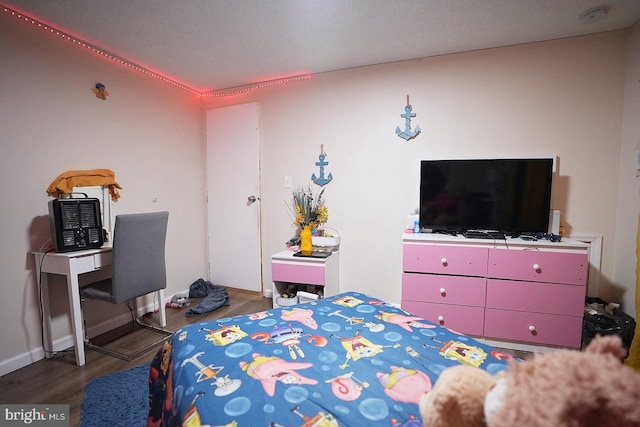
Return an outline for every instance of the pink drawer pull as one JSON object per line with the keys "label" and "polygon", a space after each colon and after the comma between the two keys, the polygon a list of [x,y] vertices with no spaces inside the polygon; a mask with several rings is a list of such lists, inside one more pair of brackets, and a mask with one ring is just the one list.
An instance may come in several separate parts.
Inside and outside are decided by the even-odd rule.
{"label": "pink drawer pull", "polygon": [[534,264],[533,267],[534,270],[536,271],[540,271],[540,265],[538,264]]}
{"label": "pink drawer pull", "polygon": [[440,315],[439,317],[438,315],[438,320],[440,323],[444,323],[444,316]]}
{"label": "pink drawer pull", "polygon": [[528,329],[531,333],[533,335],[537,335],[536,327],[534,325],[530,325],[528,328]]}
{"label": "pink drawer pull", "polygon": [[442,296],[445,296],[446,295],[446,291],[445,288],[440,288],[440,290],[439,291]]}
{"label": "pink drawer pull", "polygon": [[441,260],[442,265],[445,266],[449,263],[448,262],[447,259],[443,257]]}

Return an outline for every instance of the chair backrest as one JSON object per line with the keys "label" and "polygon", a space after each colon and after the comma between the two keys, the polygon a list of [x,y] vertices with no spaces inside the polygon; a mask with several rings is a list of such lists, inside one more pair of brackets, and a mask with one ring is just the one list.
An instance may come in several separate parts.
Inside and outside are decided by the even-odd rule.
{"label": "chair backrest", "polygon": [[122,214],[116,216],[113,240],[112,279],[112,290],[114,303],[121,303],[136,297],[150,293],[166,287],[165,245],[168,219],[168,212],[155,212],[151,213]]}

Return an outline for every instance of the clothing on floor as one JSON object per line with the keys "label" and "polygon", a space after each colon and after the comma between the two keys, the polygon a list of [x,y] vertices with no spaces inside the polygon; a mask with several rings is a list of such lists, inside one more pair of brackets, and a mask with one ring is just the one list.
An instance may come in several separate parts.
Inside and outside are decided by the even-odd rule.
{"label": "clothing on floor", "polygon": [[225,305],[230,305],[230,299],[227,291],[224,287],[215,285],[210,282],[200,278],[190,285],[189,298],[198,298],[205,297],[198,304],[188,309],[185,314],[188,317],[199,315],[205,315]]}

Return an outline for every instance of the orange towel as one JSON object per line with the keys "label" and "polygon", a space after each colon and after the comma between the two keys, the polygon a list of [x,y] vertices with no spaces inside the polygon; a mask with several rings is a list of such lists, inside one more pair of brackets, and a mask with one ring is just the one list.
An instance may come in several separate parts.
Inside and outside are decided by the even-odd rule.
{"label": "orange towel", "polygon": [[87,186],[104,186],[108,187],[112,200],[116,201],[120,196],[118,190],[123,188],[115,181],[115,173],[109,169],[94,169],[90,170],[73,170],[62,173],[51,183],[47,189],[47,193],[53,196],[58,196],[64,193],[71,193],[74,187]]}

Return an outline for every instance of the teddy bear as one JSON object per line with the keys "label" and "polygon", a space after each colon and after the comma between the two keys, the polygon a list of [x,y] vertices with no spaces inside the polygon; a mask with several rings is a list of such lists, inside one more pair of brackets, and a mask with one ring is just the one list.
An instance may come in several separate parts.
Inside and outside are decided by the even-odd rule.
{"label": "teddy bear", "polygon": [[614,335],[604,337],[598,336],[582,351],[564,349],[535,355],[528,360],[511,362],[508,369],[493,376],[478,368],[458,366],[446,369],[429,392],[420,397],[420,413],[425,427],[479,426],[494,427],[526,426],[531,427],[625,427],[640,426],[640,373],[620,363],[626,352],[619,337]]}
{"label": "teddy bear", "polygon": [[484,416],[484,403],[485,397],[495,382],[494,377],[484,370],[468,365],[456,365],[443,371],[433,387],[429,392],[422,394],[419,405],[423,424],[427,427],[485,427]]}

